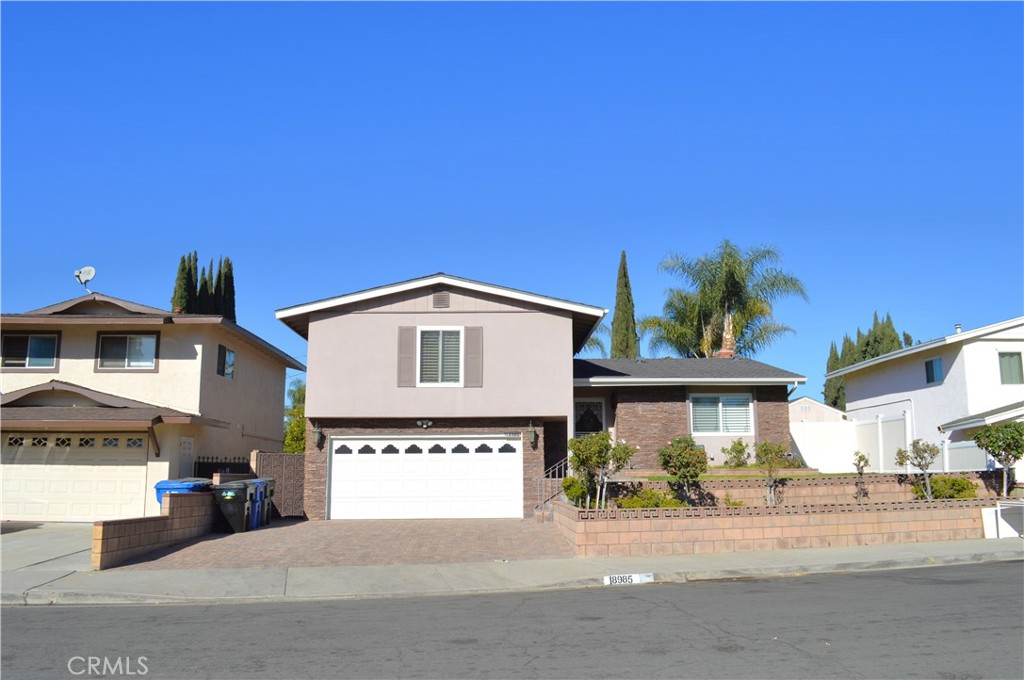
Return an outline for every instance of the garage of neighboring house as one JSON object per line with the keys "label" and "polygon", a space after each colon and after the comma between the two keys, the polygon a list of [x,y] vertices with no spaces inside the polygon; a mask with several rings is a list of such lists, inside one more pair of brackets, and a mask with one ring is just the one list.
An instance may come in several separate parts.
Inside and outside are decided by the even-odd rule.
{"label": "garage of neighboring house", "polygon": [[394,436],[331,436],[328,442],[329,457],[328,516],[333,519],[523,518],[523,446],[520,434],[480,434],[476,435]]}
{"label": "garage of neighboring house", "polygon": [[76,433],[4,432],[2,444],[2,508],[4,520],[46,521],[88,521],[139,517],[145,514],[148,436],[143,433]]}

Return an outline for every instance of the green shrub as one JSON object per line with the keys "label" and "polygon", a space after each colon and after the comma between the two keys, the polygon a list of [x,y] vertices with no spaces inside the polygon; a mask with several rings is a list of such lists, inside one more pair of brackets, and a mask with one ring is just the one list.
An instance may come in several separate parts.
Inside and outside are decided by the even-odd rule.
{"label": "green shrub", "polygon": [[722,505],[730,507],[738,507],[745,506],[745,501],[737,499],[732,499],[729,493],[726,493],[723,498],[721,502]]}
{"label": "green shrub", "polygon": [[651,488],[644,488],[634,491],[625,496],[615,499],[617,506],[623,509],[634,508],[684,507],[687,504],[677,498],[673,495],[665,491]]}
{"label": "green shrub", "polygon": [[569,501],[578,506],[585,500],[589,490],[586,481],[574,476],[563,478],[562,488]]}
{"label": "green shrub", "polygon": [[658,455],[660,465],[666,472],[674,477],[674,482],[685,494],[689,494],[698,483],[700,475],[707,471],[707,456],[703,447],[696,444],[691,436],[674,438],[666,447],[659,450]]}
{"label": "green shrub", "polygon": [[740,439],[735,439],[729,447],[722,447],[721,451],[725,456],[725,466],[732,468],[746,467],[748,463],[749,451],[748,444]]}
{"label": "green shrub", "polygon": [[[964,499],[977,498],[976,484],[970,480],[960,477],[936,476],[931,478],[931,486],[933,499]],[[916,498],[924,500],[927,496],[926,489],[921,481],[912,487]]]}

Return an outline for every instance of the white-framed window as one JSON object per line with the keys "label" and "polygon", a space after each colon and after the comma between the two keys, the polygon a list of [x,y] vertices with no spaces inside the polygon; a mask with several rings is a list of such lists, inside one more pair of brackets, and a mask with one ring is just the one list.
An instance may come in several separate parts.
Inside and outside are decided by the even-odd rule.
{"label": "white-framed window", "polygon": [[941,383],[944,375],[941,356],[925,361],[926,384],[930,384]]}
{"label": "white-framed window", "polygon": [[229,379],[233,379],[235,364],[235,352],[222,345],[218,345],[217,374]]}
{"label": "white-framed window", "polygon": [[59,342],[59,333],[42,333],[38,334],[20,333],[3,334],[2,341],[2,359],[0,365],[7,368],[50,369],[56,368],[57,362]]}
{"label": "white-framed window", "polygon": [[751,394],[693,394],[690,399],[691,411],[691,429],[694,434],[753,434],[753,403]]}
{"label": "white-framed window", "polygon": [[1024,361],[1022,361],[1022,353],[1018,352],[1008,353],[999,352],[998,356],[999,362],[1000,380],[1001,384],[1008,385],[1017,385],[1024,384]]}
{"label": "white-framed window", "polygon": [[101,369],[142,370],[152,370],[156,368],[158,339],[158,334],[100,334],[98,338],[97,367]]}
{"label": "white-framed window", "polygon": [[463,380],[463,327],[419,327],[417,340],[418,344],[417,355],[417,386],[444,386],[461,387]]}

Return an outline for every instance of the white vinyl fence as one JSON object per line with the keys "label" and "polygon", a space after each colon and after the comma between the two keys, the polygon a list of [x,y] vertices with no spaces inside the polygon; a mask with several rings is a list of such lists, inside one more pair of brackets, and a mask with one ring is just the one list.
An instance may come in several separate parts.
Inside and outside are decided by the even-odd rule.
{"label": "white vinyl fence", "polygon": [[[908,414],[899,416],[860,421],[820,422],[791,422],[791,432],[796,450],[809,466],[826,473],[854,472],[853,460],[854,452],[859,451],[869,458],[868,472],[904,474],[915,473],[916,469],[895,465],[896,450],[909,448],[910,429]],[[941,455],[930,472],[949,472],[980,471],[998,468],[998,464],[972,442],[951,443],[943,441]]]}

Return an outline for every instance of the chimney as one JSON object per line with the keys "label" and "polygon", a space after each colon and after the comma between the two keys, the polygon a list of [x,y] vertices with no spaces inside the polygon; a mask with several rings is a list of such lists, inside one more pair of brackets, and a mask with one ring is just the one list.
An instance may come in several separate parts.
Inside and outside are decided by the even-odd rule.
{"label": "chimney", "polygon": [[962,325],[958,323],[956,324],[955,325],[955,330],[956,334],[960,334],[962,331]]}
{"label": "chimney", "polygon": [[733,332],[732,315],[727,312],[725,317],[721,349],[713,354],[713,358],[730,358],[735,356],[736,343]]}

